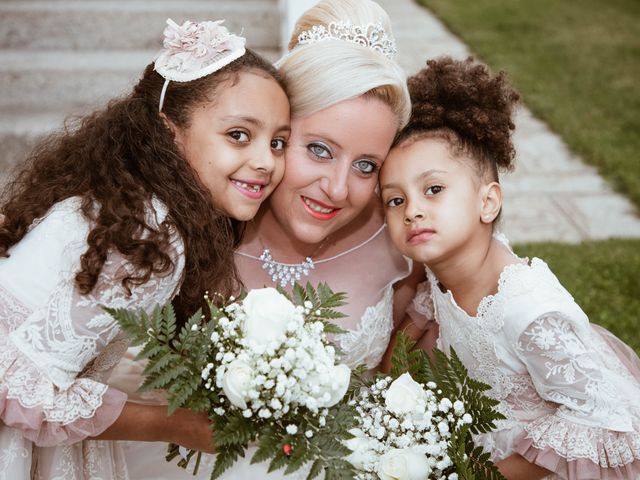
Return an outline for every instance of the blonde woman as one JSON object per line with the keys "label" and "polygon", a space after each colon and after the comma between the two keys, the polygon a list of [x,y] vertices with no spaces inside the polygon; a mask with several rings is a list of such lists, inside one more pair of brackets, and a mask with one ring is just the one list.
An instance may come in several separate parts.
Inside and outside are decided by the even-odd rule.
{"label": "blonde woman", "polygon": [[[303,14],[295,26],[288,53],[276,64],[286,83],[291,103],[292,129],[285,155],[285,177],[248,227],[236,254],[236,267],[246,289],[279,285],[289,290],[294,281],[317,283],[326,281],[334,290],[348,292],[348,305],[341,310],[348,315],[337,323],[348,332],[334,339],[344,353],[343,361],[352,366],[365,364],[372,369],[378,366],[386,349],[393,327],[404,315],[418,279],[412,279],[412,264],[395,251],[387,232],[379,199],[375,190],[379,170],[397,133],[408,121],[410,105],[404,72],[394,60],[395,48],[388,16],[380,6],[369,0],[324,0]],[[166,444],[128,444],[127,450],[131,479],[193,478],[189,473],[163,461]],[[253,449],[222,476],[227,479],[282,478],[283,472],[267,473],[267,464],[250,465]],[[120,366],[117,380],[130,382],[130,391],[139,380],[140,365],[131,362]],[[201,478],[209,478],[210,468],[202,468]],[[206,460],[212,464],[214,456]]]}

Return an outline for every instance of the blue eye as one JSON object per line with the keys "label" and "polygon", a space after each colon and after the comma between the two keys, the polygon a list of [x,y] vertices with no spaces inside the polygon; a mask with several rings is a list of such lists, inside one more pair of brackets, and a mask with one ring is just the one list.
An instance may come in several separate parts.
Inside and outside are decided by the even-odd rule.
{"label": "blue eye", "polygon": [[239,143],[244,143],[249,141],[249,137],[247,133],[241,130],[232,130],[227,133],[227,135],[233,139],[235,141]]}
{"label": "blue eye", "polygon": [[286,146],[286,142],[284,139],[280,138],[276,138],[271,141],[271,148],[275,150],[280,151],[284,150]]}
{"label": "blue eye", "polygon": [[402,204],[405,201],[400,197],[392,197],[385,202],[385,206],[388,207],[393,208],[391,207],[396,207]]}
{"label": "blue eye", "polygon": [[368,160],[359,160],[355,162],[354,161],[353,165],[358,171],[364,174],[371,174],[376,171],[378,167],[376,163]]}
{"label": "blue eye", "polygon": [[312,143],[307,146],[308,150],[316,157],[324,159],[332,159],[333,157],[329,149],[325,145],[318,143]]}
{"label": "blue eye", "polygon": [[444,187],[440,185],[435,185],[428,187],[425,192],[425,195],[435,195],[443,191]]}

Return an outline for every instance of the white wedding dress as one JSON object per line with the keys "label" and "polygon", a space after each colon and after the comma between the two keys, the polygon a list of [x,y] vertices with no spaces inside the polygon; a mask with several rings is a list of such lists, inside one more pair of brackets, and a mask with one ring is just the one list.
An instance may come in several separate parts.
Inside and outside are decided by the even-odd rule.
{"label": "white wedding dress", "polygon": [[[344,353],[342,361],[352,367],[365,363],[371,369],[378,365],[387,347],[393,326],[393,284],[409,275],[412,265],[411,261],[398,254],[390,239],[385,225],[380,225],[369,238],[324,261],[315,261],[315,267],[307,278],[300,279],[302,283],[309,281],[314,285],[324,281],[335,291],[347,292],[347,305],[340,310],[348,316],[337,323],[348,332],[334,339]],[[176,462],[168,463],[164,460],[167,445],[163,443],[126,442],[125,451],[131,480],[209,479],[215,456],[205,455],[198,477],[193,477],[190,472],[176,466]],[[256,247],[252,251],[255,255],[236,255],[236,262],[242,281],[247,289],[276,285],[264,269]],[[245,458],[240,460],[221,477],[226,480],[258,479],[267,478],[306,478],[302,472],[284,477],[282,471],[267,474],[267,463],[251,465],[250,461],[255,449],[250,447]],[[134,394],[141,380],[142,364],[133,360],[134,352],[130,351],[115,371],[109,383]],[[137,397],[139,401],[150,402],[160,401],[152,396]]]}

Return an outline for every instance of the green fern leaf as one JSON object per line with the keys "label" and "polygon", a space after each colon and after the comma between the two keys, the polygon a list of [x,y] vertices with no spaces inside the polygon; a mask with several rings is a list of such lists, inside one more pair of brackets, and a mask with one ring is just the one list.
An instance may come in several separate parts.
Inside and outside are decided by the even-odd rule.
{"label": "green fern leaf", "polygon": [[261,432],[259,438],[258,437],[259,443],[258,448],[252,458],[250,463],[260,463],[269,459],[272,457],[276,449],[281,448],[281,438],[272,427],[265,427]]}
{"label": "green fern leaf", "polygon": [[292,443],[293,447],[292,453],[289,457],[288,463],[285,471],[285,475],[290,474],[298,470],[305,464],[310,460],[309,455],[309,449],[307,445],[307,442],[303,440]]}
{"label": "green fern leaf", "polygon": [[222,429],[216,430],[215,439],[216,446],[225,446],[234,444],[246,446],[251,441],[255,438],[255,433],[253,430],[254,424],[250,421],[246,419],[240,414],[235,412],[226,416],[226,423]]}
{"label": "green fern leaf", "polygon": [[188,371],[187,367],[183,365],[178,365],[173,368],[164,372],[156,377],[149,381],[149,376],[140,388],[140,391],[146,391],[158,389],[165,388],[170,385],[175,378],[184,373]]}
{"label": "green fern leaf", "polygon": [[310,301],[313,305],[314,310],[318,308],[320,303],[320,301],[317,293],[313,286],[308,281],[305,287],[306,299],[306,300]]}
{"label": "green fern leaf", "polygon": [[124,309],[117,309],[105,308],[105,311],[111,315],[118,323],[124,332],[128,335],[131,340],[131,345],[136,346],[144,343],[149,339],[148,330],[150,327],[150,323],[148,315],[143,311],[135,312]]}
{"label": "green fern leaf", "polygon": [[313,463],[309,472],[306,478],[306,480],[312,480],[320,475],[324,469],[323,464],[320,459],[316,459]]}
{"label": "green fern leaf", "polygon": [[172,351],[164,349],[162,355],[149,361],[147,365],[144,370],[145,375],[159,374],[164,373],[165,370],[172,367],[172,365],[179,364],[181,357]]}
{"label": "green fern leaf", "polygon": [[150,359],[157,356],[157,355],[166,350],[165,346],[157,343],[155,340],[151,340],[147,339],[149,340],[144,346],[142,350],[136,355],[135,360],[142,360],[148,358]]}
{"label": "green fern leaf", "polygon": [[244,450],[241,446],[232,444],[218,449],[213,470],[211,474],[211,479],[217,479],[236,462],[239,457],[244,457]]}
{"label": "green fern leaf", "polygon": [[286,466],[288,462],[289,458],[283,452],[282,448],[277,448],[273,455],[267,471],[270,473],[280,469]]}
{"label": "green fern leaf", "polygon": [[296,282],[293,287],[291,295],[292,302],[296,305],[303,305],[303,304],[306,299],[306,294],[304,289],[300,284]]}

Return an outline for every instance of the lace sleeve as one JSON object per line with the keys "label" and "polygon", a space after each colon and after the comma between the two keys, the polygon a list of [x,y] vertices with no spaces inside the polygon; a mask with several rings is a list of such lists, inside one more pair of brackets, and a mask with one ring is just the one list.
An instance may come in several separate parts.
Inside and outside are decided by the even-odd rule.
{"label": "lace sleeve", "polygon": [[[577,331],[570,319],[559,313],[549,313],[538,318],[528,326],[520,336],[516,349],[518,357],[524,362],[539,395],[544,399],[556,403],[558,408],[550,414],[537,418],[526,425],[527,436],[522,439],[516,450],[530,461],[562,474],[567,478],[573,478],[571,472],[579,465],[579,469],[622,468],[640,458],[640,410],[633,406],[631,398],[637,398],[637,386],[632,385],[606,368],[594,343],[589,341],[589,335]],[[571,467],[566,462],[579,462]],[[628,397],[634,388],[636,394]]]}
{"label": "lace sleeve", "polygon": [[[169,275],[153,277],[143,285],[134,286],[129,294],[121,285],[121,279],[133,272],[133,267],[119,254],[113,253],[108,256],[94,290],[85,296],[75,288],[73,265],[61,264],[53,282],[40,303],[30,304],[25,298],[42,296],[42,287],[38,280],[38,272],[25,272],[20,284],[30,289],[14,295],[7,285],[0,281],[0,420],[7,425],[21,430],[24,436],[41,446],[72,443],[101,433],[117,418],[126,400],[126,395],[105,385],[104,376],[114,365],[126,349],[126,341],[112,317],[104,312],[102,306],[151,310],[158,304],[167,302],[177,290],[184,266],[183,245],[179,235],[173,232],[170,252],[176,268]],[[20,263],[22,254],[38,255],[37,245],[50,250],[59,236],[45,236],[50,243],[38,241],[31,240],[31,249],[13,252],[10,259],[14,266]],[[23,312],[22,318],[11,318],[3,316],[3,310]]]}

